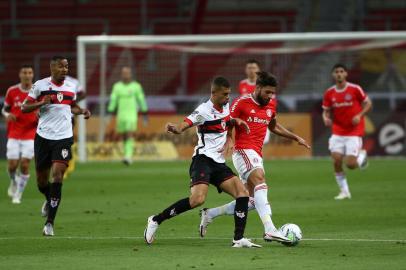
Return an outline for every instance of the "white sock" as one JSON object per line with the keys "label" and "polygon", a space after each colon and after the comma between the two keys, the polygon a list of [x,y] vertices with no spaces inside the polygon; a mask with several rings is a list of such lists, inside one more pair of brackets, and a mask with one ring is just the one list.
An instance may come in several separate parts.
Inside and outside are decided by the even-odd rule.
{"label": "white sock", "polygon": [[357,157],[357,161],[358,167],[362,167],[360,166],[364,163],[365,159],[368,156],[364,153],[366,152],[361,151],[358,155]]}
{"label": "white sock", "polygon": [[268,188],[266,184],[264,183],[256,186],[255,185],[254,192],[254,196],[256,209],[262,221],[264,226],[265,232],[273,231],[277,229],[276,228],[273,223],[271,218],[272,214],[271,208],[267,197]]}
{"label": "white sock", "polygon": [[335,173],[335,175],[336,181],[341,191],[348,193],[349,193],[349,187],[347,181],[346,176],[344,172],[339,172],[341,173]]}
{"label": "white sock", "polygon": [[20,174],[16,176],[17,188],[17,192],[22,193],[23,193],[28,182],[30,175],[28,175]]}
{"label": "white sock", "polygon": [[[209,217],[213,219],[219,216],[224,215],[234,215],[234,211],[236,202],[235,200],[228,203],[226,204],[215,208],[211,208],[207,210],[207,213]],[[248,206],[248,211],[255,209],[255,205],[254,198],[250,197],[249,199]]]}

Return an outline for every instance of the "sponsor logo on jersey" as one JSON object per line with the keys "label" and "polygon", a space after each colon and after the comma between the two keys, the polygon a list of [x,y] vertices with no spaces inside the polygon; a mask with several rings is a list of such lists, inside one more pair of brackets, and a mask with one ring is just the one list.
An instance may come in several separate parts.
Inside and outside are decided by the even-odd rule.
{"label": "sponsor logo on jersey", "polygon": [[251,117],[251,116],[247,118],[247,122],[251,122],[256,123],[269,125],[270,121],[266,119],[262,119],[257,117]]}
{"label": "sponsor logo on jersey", "polygon": [[249,112],[251,113],[255,113],[257,112],[253,109]]}
{"label": "sponsor logo on jersey", "polygon": [[337,108],[344,107],[348,107],[353,106],[353,102],[351,101],[347,102],[339,102],[333,103],[333,107]]}
{"label": "sponsor logo on jersey", "polygon": [[346,94],[345,97],[346,102],[347,101],[352,100],[352,96],[350,94]]}

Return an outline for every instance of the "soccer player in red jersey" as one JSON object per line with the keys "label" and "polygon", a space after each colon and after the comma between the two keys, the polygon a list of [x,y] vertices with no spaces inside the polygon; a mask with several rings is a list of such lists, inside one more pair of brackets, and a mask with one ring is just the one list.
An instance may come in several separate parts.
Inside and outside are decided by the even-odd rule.
{"label": "soccer player in red jersey", "polygon": [[[245,73],[247,77],[247,78],[239,82],[239,93],[241,96],[244,95],[251,94],[255,91],[256,87],[257,74],[260,70],[260,64],[257,60],[253,59],[246,60]],[[266,132],[266,135],[264,139],[264,144],[267,144],[270,140],[270,133],[269,128]],[[274,99],[274,102],[276,102],[276,99]]]}
{"label": "soccer player in red jersey", "polygon": [[[289,242],[275,227],[271,218],[272,213],[270,205],[267,197],[268,187],[266,183],[262,157],[262,150],[264,137],[268,128],[274,133],[280,136],[296,141],[301,145],[310,148],[304,139],[277,124],[276,117],[276,103],[274,99],[276,91],[277,83],[276,78],[272,75],[265,72],[259,72],[256,84],[256,90],[251,94],[242,96],[235,101],[231,108],[231,117],[240,119],[247,122],[250,130],[250,134],[243,134],[243,130],[237,126],[235,130],[235,150],[232,157],[234,166],[237,170],[241,180],[247,185],[250,196],[249,209],[256,209],[264,225],[264,240],[268,241]],[[215,217],[226,214],[233,211],[235,203],[234,201],[216,208],[208,209],[203,209],[201,212],[202,217],[200,227],[200,234],[202,238],[207,232],[207,226]]]}
{"label": "soccer player in red jersey", "polygon": [[241,95],[245,95],[250,94],[254,92],[256,87],[257,74],[260,70],[260,65],[258,61],[254,59],[250,59],[246,61],[245,71],[247,78],[239,82],[239,94]]}
{"label": "soccer player in red jersey", "polygon": [[360,86],[349,82],[346,79],[348,75],[346,66],[342,64],[335,64],[332,70],[332,75],[335,81],[335,85],[326,90],[323,100],[323,120],[325,125],[332,128],[332,135],[329,140],[329,148],[333,161],[336,180],[341,192],[334,198],[337,200],[350,199],[351,195],[343,167],[343,160],[348,169],[365,168],[368,164],[366,151],[362,149],[362,137],[364,134],[364,117],[370,110],[372,106],[371,101]]}
{"label": "soccer player in red jersey", "polygon": [[[8,136],[7,147],[8,173],[10,178],[10,185],[8,189],[8,194],[12,199],[12,203],[17,204],[21,203],[21,198],[24,190],[29,179],[29,164],[34,155],[34,138],[38,119],[35,111],[28,114],[23,114],[20,107],[32,86],[32,82],[34,74],[33,67],[29,65],[22,65],[19,72],[20,83],[9,88],[6,94],[2,113],[7,122],[7,138]],[[16,171],[19,167],[19,172]]]}

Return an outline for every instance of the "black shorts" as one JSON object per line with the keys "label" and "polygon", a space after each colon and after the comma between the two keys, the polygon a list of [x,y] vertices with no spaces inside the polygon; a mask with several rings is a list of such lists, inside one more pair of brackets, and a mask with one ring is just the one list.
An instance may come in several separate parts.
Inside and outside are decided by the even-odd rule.
{"label": "black shorts", "polygon": [[59,162],[64,163],[67,165],[72,156],[71,149],[73,142],[73,137],[59,140],[49,140],[42,137],[36,134],[34,142],[35,162],[36,169],[43,169],[50,168],[53,162]]}
{"label": "black shorts", "polygon": [[217,187],[220,194],[221,190],[220,187],[221,183],[235,176],[234,172],[224,163],[217,163],[212,159],[204,155],[197,155],[193,157],[189,172],[191,180],[190,187],[191,187],[197,184],[207,184],[207,185],[211,184]]}

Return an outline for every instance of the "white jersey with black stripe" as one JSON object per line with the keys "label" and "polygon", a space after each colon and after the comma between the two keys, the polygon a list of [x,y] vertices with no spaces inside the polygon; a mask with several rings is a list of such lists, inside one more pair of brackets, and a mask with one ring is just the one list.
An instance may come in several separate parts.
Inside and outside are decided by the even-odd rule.
{"label": "white jersey with black stripe", "polygon": [[27,100],[34,101],[40,101],[47,95],[51,96],[51,103],[40,107],[39,114],[39,120],[36,133],[45,139],[54,140],[58,140],[73,137],[71,115],[71,105],[76,101],[76,94],[75,85],[71,82],[66,80],[62,83],[58,85],[49,77],[36,81],[27,97]]}
{"label": "white jersey with black stripe", "polygon": [[198,106],[194,112],[185,118],[186,122],[197,127],[198,143],[195,148],[193,156],[201,154],[210,158],[219,163],[225,163],[224,155],[221,153],[227,138],[227,133],[230,117],[229,104],[224,105],[222,108],[216,108],[210,99],[208,101]]}

